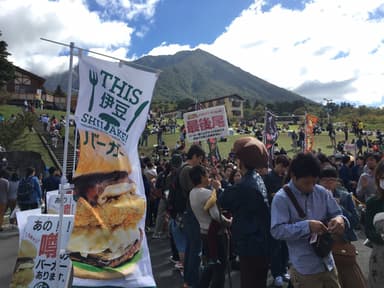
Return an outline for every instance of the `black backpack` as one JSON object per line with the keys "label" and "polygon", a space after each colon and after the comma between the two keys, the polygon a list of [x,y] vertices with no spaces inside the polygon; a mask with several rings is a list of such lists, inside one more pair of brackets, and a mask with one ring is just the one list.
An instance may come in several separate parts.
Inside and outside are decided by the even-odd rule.
{"label": "black backpack", "polygon": [[26,203],[31,202],[33,194],[33,184],[32,177],[27,177],[29,178],[25,178],[20,181],[17,192],[17,202],[20,203]]}
{"label": "black backpack", "polygon": [[160,172],[156,180],[155,187],[156,188],[162,191],[163,192],[165,188],[166,184],[167,174],[166,176],[165,171],[161,171],[163,172]]}
{"label": "black backpack", "polygon": [[169,192],[167,204],[169,213],[172,218],[175,218],[177,214],[183,213],[186,209],[186,202],[187,200],[182,191],[181,185],[180,184],[179,177],[181,170],[188,164],[185,164],[176,171],[171,173],[168,177],[172,177],[171,178],[169,182],[170,183],[169,188]]}

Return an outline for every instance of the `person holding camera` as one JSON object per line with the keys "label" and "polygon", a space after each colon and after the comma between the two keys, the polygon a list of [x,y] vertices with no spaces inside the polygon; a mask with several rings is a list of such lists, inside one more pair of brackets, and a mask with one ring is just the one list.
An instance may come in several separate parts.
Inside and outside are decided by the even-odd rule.
{"label": "person holding camera", "polygon": [[[325,241],[326,247],[323,247],[321,239],[330,239],[329,234],[335,234],[342,235],[346,224],[349,228],[349,222],[344,216],[334,197],[323,187],[316,184],[321,170],[319,160],[311,153],[299,153],[292,161],[288,173],[291,179],[289,183],[277,192],[272,201],[271,214],[271,234],[276,239],[285,240],[288,247],[291,266],[290,271],[291,282],[294,287],[329,288],[340,288],[336,266],[331,251],[331,245]],[[313,244],[320,243],[319,250]]]}

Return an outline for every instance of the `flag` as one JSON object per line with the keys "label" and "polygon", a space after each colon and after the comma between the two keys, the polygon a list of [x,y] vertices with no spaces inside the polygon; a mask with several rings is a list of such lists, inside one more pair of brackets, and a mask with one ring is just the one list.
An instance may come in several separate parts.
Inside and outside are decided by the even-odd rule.
{"label": "flag", "polygon": [[315,116],[311,114],[306,114],[305,119],[305,152],[310,152],[313,150],[314,146],[314,135],[313,131],[318,121],[318,117]]}
{"label": "flag", "polygon": [[82,56],[79,60],[79,79],[80,83],[78,100],[75,113],[76,123],[80,129],[102,132],[121,142],[124,145],[129,142],[131,144],[139,139],[144,127],[148,113],[153,91],[158,75],[153,73],[136,69],[132,67],[115,62],[110,62],[86,56]]}
{"label": "flag", "polygon": [[158,75],[154,73],[137,69],[115,62],[110,62],[82,55],[79,61],[80,90],[75,114],[76,122],[80,136],[80,146],[78,163],[73,179],[77,198],[74,228],[67,247],[74,266],[74,285],[92,287],[152,287],[156,286],[152,271],[145,231],[146,200],[138,152],[138,141],[145,127],[153,91]]}
{"label": "flag", "polygon": [[272,167],[272,164],[274,152],[274,146],[278,138],[279,134],[276,123],[276,117],[272,112],[268,111],[266,111],[265,116],[264,138],[264,143],[267,149],[269,156],[269,167]]}
{"label": "flag", "polygon": [[210,138],[206,141],[208,142],[209,151],[208,158],[211,164],[214,166],[221,161],[221,158],[219,150],[217,138]]}

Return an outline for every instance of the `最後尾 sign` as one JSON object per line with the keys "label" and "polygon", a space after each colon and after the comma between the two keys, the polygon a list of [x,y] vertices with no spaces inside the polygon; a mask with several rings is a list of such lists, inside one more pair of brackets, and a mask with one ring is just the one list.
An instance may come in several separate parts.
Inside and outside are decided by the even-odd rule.
{"label": "\u6700\u5f8c\u5c3e sign", "polygon": [[189,112],[184,114],[184,122],[186,129],[186,137],[190,142],[194,142],[204,140],[211,138],[218,138],[223,137],[228,135],[228,124],[225,106],[218,106],[210,108]]}

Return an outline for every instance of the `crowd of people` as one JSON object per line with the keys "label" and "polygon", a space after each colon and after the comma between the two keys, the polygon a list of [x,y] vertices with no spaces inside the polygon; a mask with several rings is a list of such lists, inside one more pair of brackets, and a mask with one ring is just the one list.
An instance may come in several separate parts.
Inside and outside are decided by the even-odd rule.
{"label": "crowd of people", "polygon": [[9,218],[9,224],[14,225],[16,222],[16,217],[15,212],[29,210],[44,207],[46,207],[45,199],[46,192],[59,189],[59,185],[61,181],[60,171],[54,167],[50,167],[45,175],[36,175],[36,170],[32,167],[27,167],[24,172],[25,177],[20,177],[18,173],[14,172],[11,173],[5,169],[0,169],[0,231],[3,231],[4,214],[8,214]]}
{"label": "crowd of people", "polygon": [[[241,137],[235,142],[232,150],[235,156],[212,164],[208,161],[204,150],[199,145],[193,144],[186,153],[174,153],[169,161],[161,160],[154,164],[149,157],[142,157],[143,180],[149,205],[146,221],[146,230],[153,232],[152,239],[169,238],[171,255],[170,259],[181,273],[185,287],[224,287],[227,270],[239,269],[241,287],[266,287],[268,272],[272,275],[274,287],[283,287],[287,281],[291,287],[380,287],[384,281],[384,161],[380,153],[370,152],[355,158],[346,154],[341,157],[327,156],[322,153],[298,153],[291,159],[285,154],[275,154],[273,167],[268,167],[268,154],[263,143],[253,137]],[[355,230],[364,230],[367,237],[366,245],[372,247],[367,284],[356,258],[357,252],[353,241],[364,241],[356,236]]]}
{"label": "crowd of people", "polygon": [[[311,153],[298,152],[291,160],[285,153],[276,153],[271,168],[267,150],[262,142],[254,137],[242,137],[235,141],[230,157],[211,163],[201,146],[194,144],[185,153],[185,136],[179,139],[180,146],[174,149],[167,148],[160,132],[167,130],[159,124],[157,132],[158,153],[172,154],[167,161],[164,157],[156,158],[156,163],[149,157],[141,157],[141,164],[145,195],[147,199],[146,232],[151,232],[152,239],[170,239],[170,259],[182,275],[183,287],[224,287],[226,279],[225,274],[232,269],[239,269],[241,287],[266,287],[268,273],[272,274],[274,287],[283,287],[285,281],[291,287],[343,287],[348,288],[381,287],[384,282],[384,164],[383,155],[374,151],[360,154],[355,158],[347,154],[327,156],[320,151]],[[35,175],[34,168],[27,168],[22,179],[15,173],[11,175],[5,170],[0,170],[0,230],[6,211],[12,213],[16,206],[21,210],[38,208],[43,204],[45,192],[58,189],[60,181],[59,171],[52,166],[45,177]],[[372,248],[369,266],[368,285],[356,259],[357,251],[353,242],[361,241],[354,232],[358,229],[363,229],[367,238],[366,244]],[[60,120],[44,115],[41,119],[46,131],[54,132],[60,125]],[[17,195],[21,185],[34,192],[28,199],[23,199]],[[150,130],[145,130],[139,144],[146,147]],[[295,144],[300,135],[291,138]]]}

